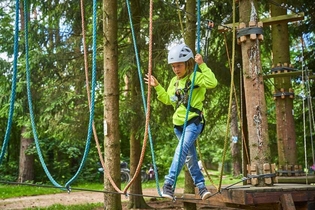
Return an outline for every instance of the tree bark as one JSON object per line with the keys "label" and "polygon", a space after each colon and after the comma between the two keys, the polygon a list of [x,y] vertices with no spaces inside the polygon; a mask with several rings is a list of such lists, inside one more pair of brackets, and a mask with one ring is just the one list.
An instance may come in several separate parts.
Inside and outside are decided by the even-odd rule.
{"label": "tree bark", "polygon": [[[27,128],[23,125],[21,129],[20,148],[19,167],[19,171],[18,182],[33,181],[34,179],[34,157],[35,156],[26,154],[27,149],[34,143],[34,139],[25,137],[27,132]],[[20,11],[21,27],[21,31],[25,31],[24,7],[24,3],[20,2]]]}
{"label": "tree bark", "polygon": [[[107,1],[103,0],[103,15],[104,53],[104,148],[105,157],[104,159],[110,173],[110,174],[117,186],[120,186],[120,142],[118,124],[119,126],[119,94],[118,71],[118,57],[117,53],[118,49],[117,38],[117,0]],[[118,210],[122,209],[121,202],[121,198],[120,194],[110,193],[104,193],[104,209],[111,210]],[[105,191],[114,192],[114,188],[108,179],[104,179],[104,187]]]}
{"label": "tree bark", "polygon": [[[266,108],[263,78],[261,70],[260,54],[259,43],[259,39],[251,40],[248,35],[245,41],[241,43],[242,51],[242,56],[244,73],[243,73],[245,96],[248,127],[248,135],[250,151],[250,162],[253,172],[259,175],[264,174],[264,164],[270,164],[270,154]],[[240,16],[240,23],[243,22],[248,26],[253,9],[256,10],[255,6],[257,1],[242,0],[239,4]],[[252,179],[252,184],[258,186],[266,186],[264,179]]]}
{"label": "tree bark", "polygon": [[25,126],[23,126],[21,132],[20,154],[19,165],[19,171],[18,182],[22,183],[26,181],[33,181],[34,179],[34,155],[28,155],[26,152],[29,147],[34,143],[34,139],[32,138],[27,138],[23,136],[25,136],[27,132],[26,130],[27,130]]}
{"label": "tree bark", "polygon": [[[293,99],[286,97],[282,99],[278,97],[275,101],[276,105],[276,122],[278,152],[278,156],[279,166],[291,165],[295,165],[297,162],[297,158],[296,137],[294,119],[293,112]],[[272,25],[272,40],[273,62],[274,67],[279,63],[283,64],[285,63],[290,64],[289,38],[288,33],[288,26],[286,22]],[[281,92],[282,87],[287,93],[291,87],[292,89],[291,81],[291,77],[277,77],[274,79],[275,91],[277,93]],[[282,9],[281,7],[275,5],[271,5],[271,16],[273,17],[281,15],[286,15],[286,9]],[[286,0],[275,0],[275,2],[279,3],[286,3]]]}
{"label": "tree bark", "polygon": [[242,162],[241,149],[240,151],[241,145],[241,139],[239,134],[238,123],[237,114],[236,103],[234,99],[232,103],[231,118],[231,133],[232,139],[230,144],[231,150],[233,172],[233,176],[239,176],[242,172]]}

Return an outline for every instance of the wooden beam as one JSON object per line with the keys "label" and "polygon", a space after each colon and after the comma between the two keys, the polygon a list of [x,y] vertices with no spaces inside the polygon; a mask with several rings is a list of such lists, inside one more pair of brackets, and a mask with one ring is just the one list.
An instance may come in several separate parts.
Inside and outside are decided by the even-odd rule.
{"label": "wooden beam", "polygon": [[[301,13],[284,15],[262,19],[259,21],[263,22],[263,26],[267,26],[271,25],[276,24],[287,22],[293,22],[301,20],[304,20],[304,14],[302,11]],[[233,28],[233,24],[225,24],[224,26],[220,25],[219,27],[218,25],[218,31],[221,32],[227,31]],[[239,23],[235,23],[235,27],[239,25]]]}
{"label": "wooden beam", "polygon": [[271,74],[263,75],[263,78],[272,78],[287,77],[297,77],[302,75],[303,71],[298,70],[298,71],[285,72],[279,73],[275,73]]}
{"label": "wooden beam", "polygon": [[294,202],[291,194],[284,194],[280,196],[281,203],[283,210],[296,210]]}

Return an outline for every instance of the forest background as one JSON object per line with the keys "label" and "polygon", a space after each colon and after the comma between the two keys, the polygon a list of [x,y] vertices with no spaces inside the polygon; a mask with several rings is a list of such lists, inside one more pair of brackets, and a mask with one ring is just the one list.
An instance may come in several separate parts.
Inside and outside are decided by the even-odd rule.
{"label": "forest background", "polygon": [[[89,107],[86,90],[80,4],[76,1],[60,0],[49,0],[45,1],[31,1],[28,6],[29,16],[29,59],[31,74],[31,92],[37,131],[43,156],[51,173],[55,179],[63,183],[77,171],[85,148],[89,121]],[[202,1],[201,54],[205,55],[208,66],[213,70],[219,82],[218,88],[208,91],[205,105],[206,127],[199,140],[201,153],[208,168],[215,169],[221,164],[228,112],[231,76],[228,63],[232,48],[232,33],[228,30],[224,33],[218,32],[217,27],[232,22],[232,1]],[[38,158],[33,136],[27,97],[26,80],[25,32],[22,22],[24,4],[20,4],[21,17],[19,38],[17,83],[13,118],[9,142],[0,166],[1,181],[30,181],[36,183],[45,183],[49,181]],[[120,160],[128,162],[134,151],[130,151],[130,142],[135,138],[141,145],[145,127],[145,114],[141,99],[141,92],[130,25],[125,1],[119,1],[117,11],[118,47],[117,51],[118,59],[119,105],[115,111],[119,116],[119,128]],[[175,43],[183,42],[183,32],[180,25],[181,21],[197,14],[187,13],[185,1],[178,1],[178,5],[172,1],[157,0],[154,4],[153,59],[153,73],[165,88],[174,75],[166,60],[169,47]],[[14,45],[15,1],[1,1],[0,6],[0,94],[0,143],[4,142],[8,121],[13,70]],[[315,3],[311,1],[286,1],[288,13],[304,12],[305,16],[303,21],[289,23],[289,34],[291,46],[291,62],[296,69],[315,69],[314,52]],[[164,175],[171,162],[176,143],[171,120],[173,109],[162,104],[156,99],[156,95],[153,90],[151,100],[150,128],[153,139],[153,146],[160,177]],[[97,43],[96,66],[97,70],[94,119],[98,138],[104,151],[104,96],[106,76],[104,73],[102,7],[102,2],[97,3]],[[312,98],[311,92],[306,92],[300,76],[291,80],[295,89],[294,110],[299,164],[304,165],[304,148],[307,147],[308,165],[313,165],[312,143],[313,135],[308,124],[303,124],[303,99]],[[138,20],[134,27],[138,28],[137,45],[139,52],[142,76],[147,73],[148,67],[149,1],[131,0],[132,10],[137,11],[135,16]],[[275,105],[273,99],[273,79],[265,79],[269,132],[272,162],[277,163],[277,142],[275,130]],[[88,158],[77,181],[95,181],[99,159],[94,141],[92,141]],[[272,62],[270,27],[264,27],[264,40],[261,44],[262,74],[270,73]],[[92,1],[85,1],[85,13],[86,43],[88,47],[88,60],[90,68],[90,78],[93,57],[92,48],[93,39],[92,26]],[[242,97],[241,78],[241,60],[238,45],[235,60],[239,67],[235,69],[235,85],[239,99]],[[258,18],[269,18],[269,6],[276,2],[268,0],[258,2]],[[208,41],[206,37],[206,20],[214,21],[215,26]],[[143,165],[152,164],[152,156],[148,146]],[[226,166],[236,161],[231,155],[231,146],[227,153]],[[230,134],[228,143],[241,145],[241,141],[233,141]],[[304,135],[308,138],[307,145],[304,145]],[[239,131],[237,140],[242,138]],[[22,155],[26,160],[21,161]]]}

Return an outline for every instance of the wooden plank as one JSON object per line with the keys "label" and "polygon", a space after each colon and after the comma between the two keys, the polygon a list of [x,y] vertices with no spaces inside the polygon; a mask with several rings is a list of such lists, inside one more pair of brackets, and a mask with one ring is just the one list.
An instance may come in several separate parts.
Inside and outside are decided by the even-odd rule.
{"label": "wooden plank", "polygon": [[[268,26],[274,24],[276,24],[286,22],[293,22],[295,21],[304,20],[304,13],[302,12],[297,14],[280,15],[282,16],[272,17],[263,19],[262,18],[260,22],[264,23],[263,24],[263,26]],[[230,24],[226,24],[223,26],[218,26],[218,31],[221,32],[227,31],[234,27],[232,23]],[[235,23],[235,26],[238,26],[239,24],[240,23]]]}
{"label": "wooden plank", "polygon": [[263,75],[263,78],[272,78],[287,77],[296,77],[302,75],[302,71],[298,70],[300,71],[296,71],[288,72],[278,73]]}
{"label": "wooden plank", "polygon": [[302,184],[311,183],[315,183],[315,176],[313,175],[308,175],[307,177],[305,176],[299,176],[283,177],[279,176],[277,177],[278,181],[278,183],[298,183]]}
{"label": "wooden plank", "polygon": [[237,205],[246,207],[251,206],[257,207],[257,210],[261,208],[265,210],[264,206],[274,204],[275,206],[279,204],[281,200],[281,196],[286,194],[290,194],[294,203],[308,203],[315,202],[315,185],[295,184],[276,184],[272,186],[261,187],[257,187],[250,185],[236,185],[228,189],[222,188],[221,192],[217,194],[217,190],[213,187],[208,188],[210,192],[214,195],[205,201],[202,201],[196,191],[196,194],[176,194],[177,200],[182,201],[195,203],[209,205],[225,206],[232,205],[237,206]]}
{"label": "wooden plank", "polygon": [[291,194],[284,194],[280,196],[280,199],[283,210],[296,210],[294,202]]}
{"label": "wooden plank", "polygon": [[295,14],[282,15],[274,17],[267,18],[262,20],[264,26],[268,26],[270,25],[282,23],[287,22],[293,22],[301,20],[304,20],[304,14],[302,11],[301,13]]}

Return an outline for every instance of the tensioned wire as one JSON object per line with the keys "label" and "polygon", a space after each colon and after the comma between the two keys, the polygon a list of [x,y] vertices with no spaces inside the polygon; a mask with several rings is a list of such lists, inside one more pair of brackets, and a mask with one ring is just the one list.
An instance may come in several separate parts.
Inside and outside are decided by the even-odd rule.
{"label": "tensioned wire", "polygon": [[15,25],[14,44],[14,53],[13,68],[12,81],[11,88],[10,105],[8,115],[7,127],[6,130],[3,144],[1,149],[0,158],[0,166],[6,152],[6,149],[9,142],[10,135],[12,123],[12,120],[14,112],[14,107],[16,92],[17,72],[17,67],[18,51],[18,47],[19,27],[19,0],[16,0],[15,15]]}
{"label": "tensioned wire", "polygon": [[47,167],[42,154],[38,137],[35,122],[33,110],[30,80],[30,72],[29,57],[28,34],[28,4],[27,0],[24,0],[24,8],[25,30],[25,41],[26,71],[27,89],[27,93],[29,108],[31,122],[33,134],[38,155],[39,159],[44,170],[48,178],[54,186],[59,187],[57,188],[65,189],[65,188],[69,190],[71,184],[79,175],[83,168],[87,158],[89,152],[90,146],[90,141],[91,137],[93,120],[94,116],[94,101],[95,97],[96,75],[96,0],[93,0],[93,62],[92,81],[91,104],[89,122],[86,144],[83,156],[79,167],[77,171],[73,177],[69,179],[65,185],[65,187],[61,186],[52,176]]}

